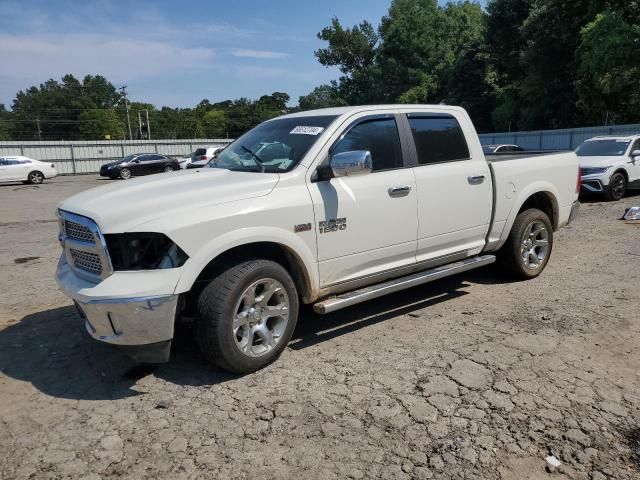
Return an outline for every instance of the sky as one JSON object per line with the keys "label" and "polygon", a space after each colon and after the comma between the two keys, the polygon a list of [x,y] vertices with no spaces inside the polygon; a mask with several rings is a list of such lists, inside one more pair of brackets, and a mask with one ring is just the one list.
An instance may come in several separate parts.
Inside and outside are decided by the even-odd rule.
{"label": "sky", "polygon": [[380,19],[387,11],[391,0],[325,0],[318,2],[283,0],[185,0],[181,1],[37,0],[0,0],[0,102],[9,108],[18,91],[43,82],[50,78],[59,79],[68,72],[80,78],[87,74],[101,74],[118,87],[126,84],[130,100],[148,102],[158,106],[184,107],[193,106],[205,98],[213,102],[243,97],[254,98],[277,91],[288,93],[294,106],[299,96],[309,93],[314,87],[339,77],[338,69],[320,66],[312,52],[326,45],[315,36],[335,16],[347,27],[368,19],[376,28]]}

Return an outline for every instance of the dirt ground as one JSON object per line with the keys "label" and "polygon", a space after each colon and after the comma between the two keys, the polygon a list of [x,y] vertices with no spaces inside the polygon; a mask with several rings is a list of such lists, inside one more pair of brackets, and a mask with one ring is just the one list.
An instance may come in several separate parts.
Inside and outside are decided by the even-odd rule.
{"label": "dirt ground", "polygon": [[[640,225],[628,225],[618,220],[625,206],[640,205],[640,194],[614,204],[586,201],[577,222],[558,233],[551,262],[540,279],[513,284],[489,267],[322,317],[304,309],[294,339],[277,363],[257,373],[240,378],[207,366],[185,328],[175,343],[171,363],[155,368],[139,368],[118,352],[90,340],[70,303],[56,288],[53,275],[59,252],[54,212],[57,202],[76,192],[105,182],[94,177],[62,177],[37,187],[0,185],[0,478],[247,478],[524,479],[640,479]],[[555,473],[546,472],[545,456],[554,455],[563,463]]]}

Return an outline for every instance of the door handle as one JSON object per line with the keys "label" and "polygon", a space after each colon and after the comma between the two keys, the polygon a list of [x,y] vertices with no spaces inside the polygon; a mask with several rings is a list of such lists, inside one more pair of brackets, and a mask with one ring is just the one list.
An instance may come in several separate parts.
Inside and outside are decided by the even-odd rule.
{"label": "door handle", "polygon": [[398,197],[405,196],[409,194],[411,190],[411,186],[405,185],[394,185],[388,189],[388,192],[391,197]]}
{"label": "door handle", "polygon": [[472,185],[478,185],[483,183],[485,179],[485,177],[484,175],[481,175],[477,176],[469,176],[467,179],[469,184]]}

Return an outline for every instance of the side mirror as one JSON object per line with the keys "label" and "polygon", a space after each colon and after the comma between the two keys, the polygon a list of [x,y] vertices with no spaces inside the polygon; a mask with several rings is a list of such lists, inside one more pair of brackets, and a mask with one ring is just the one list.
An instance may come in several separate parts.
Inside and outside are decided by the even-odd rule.
{"label": "side mirror", "polygon": [[338,177],[355,175],[371,173],[372,169],[372,159],[370,151],[360,150],[337,153],[331,157],[329,165],[334,177]]}
{"label": "side mirror", "polygon": [[634,162],[635,161],[640,160],[640,150],[634,150],[633,152],[632,150],[631,157]]}

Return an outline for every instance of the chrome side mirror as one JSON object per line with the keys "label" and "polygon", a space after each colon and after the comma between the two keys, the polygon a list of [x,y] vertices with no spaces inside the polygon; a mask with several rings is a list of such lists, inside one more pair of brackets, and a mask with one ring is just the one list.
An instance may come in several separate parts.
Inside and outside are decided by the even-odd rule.
{"label": "chrome side mirror", "polygon": [[355,151],[351,151],[339,153],[332,156],[330,160],[330,168],[334,177],[338,177],[355,175],[371,173],[372,169],[372,159],[370,151],[360,150]]}

